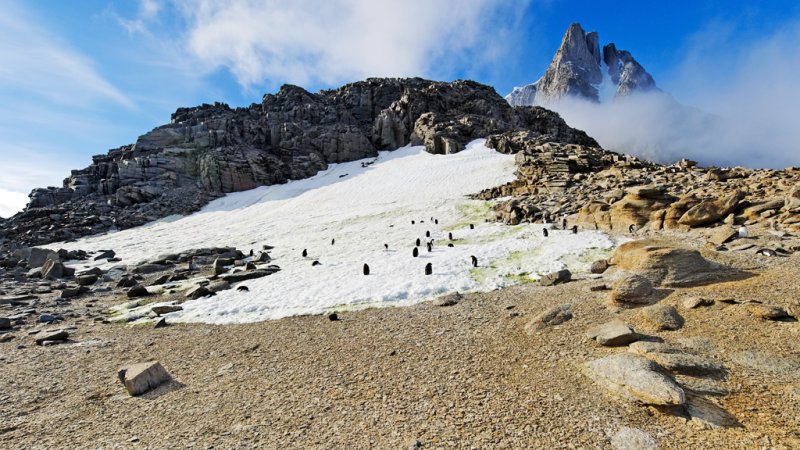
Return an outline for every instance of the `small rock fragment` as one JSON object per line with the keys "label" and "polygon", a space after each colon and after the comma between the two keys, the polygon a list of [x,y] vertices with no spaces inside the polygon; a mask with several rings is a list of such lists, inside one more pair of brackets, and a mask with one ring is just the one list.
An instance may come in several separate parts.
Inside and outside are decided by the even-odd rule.
{"label": "small rock fragment", "polygon": [[160,363],[155,360],[150,362],[136,364],[122,368],[118,372],[118,376],[128,392],[132,396],[137,396],[145,393],[157,387],[163,383],[170,380],[170,376]]}
{"label": "small rock fragment", "polygon": [[565,283],[571,280],[571,271],[564,269],[556,272],[549,273],[541,277],[539,281],[541,286],[551,286]]}
{"label": "small rock fragment", "polygon": [[617,346],[626,345],[639,339],[639,335],[628,325],[617,318],[607,323],[593,327],[587,333],[588,338],[594,339],[600,344],[604,346]]}
{"label": "small rock fragment", "polygon": [[643,431],[635,428],[623,427],[615,434],[611,440],[611,445],[614,450],[658,450],[659,446],[655,438]]}

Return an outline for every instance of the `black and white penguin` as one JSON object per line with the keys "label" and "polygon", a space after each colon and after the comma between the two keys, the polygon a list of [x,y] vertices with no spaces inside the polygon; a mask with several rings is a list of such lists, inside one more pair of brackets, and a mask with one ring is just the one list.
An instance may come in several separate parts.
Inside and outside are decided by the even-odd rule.
{"label": "black and white penguin", "polygon": [[572,229],[572,233],[575,234],[579,233],[578,232],[578,227],[577,225],[573,225]]}
{"label": "black and white penguin", "polygon": [[562,227],[565,231],[567,228],[567,220],[568,219],[564,218],[562,220]]}
{"label": "black and white penguin", "polygon": [[429,239],[430,235],[430,231],[426,231],[426,237],[428,237]]}
{"label": "black and white penguin", "polygon": [[337,313],[332,313],[328,315],[329,322],[330,321],[338,321],[338,317]]}
{"label": "black and white penguin", "polygon": [[246,286],[242,285],[237,287],[237,291],[242,292],[248,292],[249,290],[250,289]]}
{"label": "black and white penguin", "polygon": [[387,252],[389,247],[388,244],[385,243],[384,246],[386,251],[387,249]]}
{"label": "black and white penguin", "polygon": [[431,275],[432,273],[432,263],[427,263],[425,267],[425,275]]}
{"label": "black and white penguin", "polygon": [[331,243],[331,245],[334,245],[335,243],[335,238],[332,238]]}
{"label": "black and white penguin", "polygon": [[412,225],[416,223],[415,222],[413,219],[411,222]]}
{"label": "black and white penguin", "polygon": [[250,257],[254,256],[254,250],[252,249],[250,249],[249,256],[252,256]]}
{"label": "black and white penguin", "polygon": [[363,266],[363,274],[365,275],[369,275],[370,271],[369,265],[365,263]]}
{"label": "black and white penguin", "polygon": [[302,257],[307,257],[307,249],[304,249],[302,252]]}
{"label": "black and white penguin", "polygon": [[421,244],[421,242],[419,238],[417,238],[415,244],[416,246],[420,246]]}
{"label": "black and white penguin", "polygon": [[426,245],[427,249],[428,252],[432,252],[432,242],[428,242]]}
{"label": "black and white penguin", "polygon": [[312,266],[317,266],[322,264],[318,261],[318,260],[314,260],[312,263]]}
{"label": "black and white penguin", "polygon": [[454,247],[454,244],[452,243],[448,243],[447,246],[450,247]]}
{"label": "black and white penguin", "polygon": [[548,237],[549,236],[549,232],[548,232],[547,228],[543,228],[543,235],[544,237]]}
{"label": "black and white penguin", "polygon": [[438,219],[436,219],[435,218],[434,223],[438,225]]}
{"label": "black and white penguin", "polygon": [[453,236],[452,232],[449,232],[448,234],[448,238],[449,240],[453,240]]}
{"label": "black and white penguin", "polygon": [[474,224],[471,224],[469,225],[470,229],[474,229]]}
{"label": "black and white penguin", "polygon": [[471,257],[472,266],[474,267],[478,267],[478,262],[477,258],[473,255]]}
{"label": "black and white penguin", "polygon": [[416,258],[416,256],[417,258],[419,253],[418,251],[418,247],[414,247],[412,252],[412,256]]}
{"label": "black and white penguin", "polygon": [[634,233],[635,229],[635,225],[633,224],[631,224],[628,229],[629,233],[632,234]]}

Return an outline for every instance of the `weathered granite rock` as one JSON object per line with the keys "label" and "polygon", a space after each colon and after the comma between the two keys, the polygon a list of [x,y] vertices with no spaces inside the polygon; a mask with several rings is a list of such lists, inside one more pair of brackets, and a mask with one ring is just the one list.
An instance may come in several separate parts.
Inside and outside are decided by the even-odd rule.
{"label": "weathered granite rock", "polygon": [[541,286],[551,286],[559,284],[568,283],[571,279],[571,273],[568,269],[563,269],[558,271],[547,274],[542,276],[539,281]]}
{"label": "weathered granite rock", "polygon": [[611,438],[611,447],[615,450],[658,450],[659,448],[658,443],[655,438],[643,431],[635,428],[623,427]]}
{"label": "weathered granite rock", "polygon": [[38,345],[42,345],[46,342],[61,342],[66,341],[69,337],[69,333],[64,330],[56,330],[54,331],[49,331],[43,332],[35,338],[35,343]]}
{"label": "weathered granite rock", "polygon": [[138,396],[158,387],[172,378],[160,363],[156,361],[136,364],[121,368],[118,372],[118,377],[125,387],[128,393],[132,396]]}
{"label": "weathered granite rock", "polygon": [[757,303],[747,303],[745,306],[752,316],[766,320],[778,320],[790,318],[792,317],[782,306]]}
{"label": "weathered granite rock", "polygon": [[631,304],[645,304],[651,302],[651,295],[654,289],[651,280],[637,274],[628,274],[614,282],[610,296],[611,303],[622,305]]}
{"label": "weathered granite rock", "polygon": [[643,308],[639,310],[638,317],[650,327],[656,330],[675,330],[679,329],[683,326],[684,320],[673,306],[662,304],[655,304]]}
{"label": "weathered granite rock", "polygon": [[587,331],[587,336],[591,339],[595,339],[600,344],[604,346],[616,346],[627,345],[639,339],[639,335],[628,325],[619,319],[615,319],[607,323],[596,326]]}
{"label": "weathered granite rock", "polygon": [[587,375],[598,384],[613,393],[625,399],[648,405],[681,405],[685,403],[686,396],[683,390],[658,366],[647,358],[637,355],[621,353],[588,362],[584,367]]}

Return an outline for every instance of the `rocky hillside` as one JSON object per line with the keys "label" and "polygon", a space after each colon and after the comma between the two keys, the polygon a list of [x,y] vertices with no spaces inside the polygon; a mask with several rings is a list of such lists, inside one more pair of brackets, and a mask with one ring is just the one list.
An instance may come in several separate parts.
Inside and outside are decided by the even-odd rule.
{"label": "rocky hillside", "polygon": [[556,113],[537,107],[513,108],[490,87],[470,81],[437,82],[420,79],[380,79],[374,78],[314,94],[296,86],[285,85],[275,94],[265,94],[261,103],[235,109],[220,103],[179,109],[172,115],[171,122],[140,136],[136,142],[94,157],[92,164],[82,170],[73,170],[61,187],[36,189],[30,195],[30,202],[25,211],[0,224],[0,237],[27,244],[39,244],[136,226],[168,215],[192,213],[219,195],[311,176],[331,164],[375,156],[379,150],[391,150],[409,144],[424,145],[429,152],[439,154],[456,153],[470,140],[513,132],[521,132],[540,143],[549,142],[598,146],[594,140],[581,131],[570,128]]}
{"label": "rocky hillside", "polygon": [[625,96],[638,91],[656,90],[655,82],[652,77],[633,57],[628,51],[618,50],[613,42],[604,46],[601,54],[597,32],[586,33],[580,25],[575,23],[568,28],[550,65],[542,77],[534,83],[513,90],[506,98],[509,103],[516,106],[537,105],[545,105],[566,96],[572,96],[593,101],[600,101],[599,88],[604,79],[603,70],[607,73],[614,88],[616,96]]}

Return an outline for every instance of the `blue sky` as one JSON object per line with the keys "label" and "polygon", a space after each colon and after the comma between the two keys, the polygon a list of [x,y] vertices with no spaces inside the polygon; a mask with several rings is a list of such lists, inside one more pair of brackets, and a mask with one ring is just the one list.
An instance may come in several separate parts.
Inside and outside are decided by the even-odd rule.
{"label": "blue sky", "polygon": [[219,101],[243,107],[285,83],[299,84],[313,91],[372,76],[418,76],[447,80],[467,77],[494,86],[503,96],[513,87],[535,81],[548,65],[565,29],[573,21],[600,33],[601,45],[613,41],[620,48],[630,50],[664,88],[685,104],[712,107],[707,92],[717,89],[719,98],[735,94],[722,91],[717,81],[730,78],[730,68],[759,54],[754,42],[767,46],[791,43],[800,22],[800,3],[792,1],[751,2],[731,1],[656,2],[443,0],[435,2],[419,0],[391,1],[349,0],[315,1],[195,0],[86,0],[78,2],[0,0],[0,105],[0,163],[5,169],[0,181],[0,216],[6,216],[24,205],[28,191],[37,186],[60,185],[69,170],[88,166],[91,156],[134,141],[137,136],[167,121],[177,107]]}

